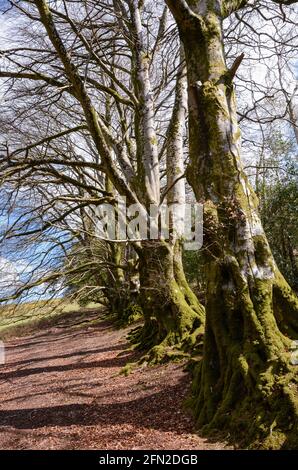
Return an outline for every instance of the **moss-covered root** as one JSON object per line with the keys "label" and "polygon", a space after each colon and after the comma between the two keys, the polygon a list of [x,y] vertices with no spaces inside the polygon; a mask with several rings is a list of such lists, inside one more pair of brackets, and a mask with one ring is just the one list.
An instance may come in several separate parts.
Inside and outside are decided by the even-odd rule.
{"label": "moss-covered root", "polygon": [[[199,399],[195,398],[190,399],[188,403],[196,412],[198,426],[202,429],[203,434],[210,436],[215,435],[224,429],[226,434],[235,445],[241,448],[258,449],[298,449],[298,384],[295,370],[289,371],[280,378],[280,364],[270,365],[262,370],[255,378],[255,387],[253,391],[243,387],[241,376],[241,367],[234,367],[233,373],[226,371],[226,375],[230,377],[229,387],[225,382],[225,392],[215,409],[211,399],[206,396],[200,386],[205,372],[201,371],[202,362],[196,367],[195,382],[198,389],[194,391],[195,397],[199,388],[200,392]],[[216,394],[216,390],[212,393]]]}
{"label": "moss-covered root", "polygon": [[179,360],[194,354],[202,353],[202,342],[204,327],[199,316],[189,306],[185,300],[183,294],[177,285],[172,285],[173,292],[170,299],[168,298],[166,304],[156,305],[150,304],[156,316],[147,317],[146,314],[144,325],[134,328],[128,335],[129,340],[133,345],[133,349],[145,352],[139,361],[139,363],[157,364],[173,360]]}
{"label": "moss-covered root", "polygon": [[144,315],[145,322],[143,327],[130,333],[130,340],[136,344],[136,348],[143,350],[147,361],[153,363],[161,362],[190,351],[194,348],[198,335],[202,335],[204,324],[204,309],[199,303],[187,284],[180,259],[175,259],[175,252],[171,244],[164,242],[146,242],[143,246],[139,255],[140,277],[141,288],[140,301]]}
{"label": "moss-covered root", "polygon": [[127,336],[128,341],[132,344],[132,349],[143,351],[148,350],[153,347],[156,343],[159,336],[159,330],[157,321],[153,318],[148,318],[150,319],[145,319],[144,325],[139,325],[130,331]]}
{"label": "moss-covered root", "polygon": [[136,303],[133,300],[132,302],[128,302],[126,306],[124,304],[122,308],[119,308],[117,312],[114,316],[114,322],[116,327],[120,328],[124,328],[134,324],[142,320],[143,318],[143,314],[141,306]]}
{"label": "moss-covered root", "polygon": [[193,397],[191,401],[199,425],[208,434],[223,429],[237,440],[241,436],[240,446],[266,448],[298,448],[298,367],[293,360],[292,339],[282,333],[275,319],[272,300],[274,279],[254,279],[254,284],[248,285],[241,276],[236,277],[236,268],[229,266],[233,275],[227,284],[226,271],[218,267],[213,267],[214,277],[207,294],[208,301],[206,307],[206,327],[204,339],[204,359],[195,367],[193,386]]}

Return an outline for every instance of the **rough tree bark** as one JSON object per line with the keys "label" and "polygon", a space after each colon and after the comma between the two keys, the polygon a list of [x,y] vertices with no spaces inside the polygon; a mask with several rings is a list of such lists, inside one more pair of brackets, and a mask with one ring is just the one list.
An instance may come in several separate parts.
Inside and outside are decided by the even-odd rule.
{"label": "rough tree bark", "polygon": [[276,266],[258,215],[258,201],[243,171],[240,158],[240,132],[237,120],[233,78],[241,61],[241,56],[229,70],[226,65],[222,34],[222,19],[246,3],[241,1],[166,0],[177,23],[185,51],[188,75],[190,161],[187,171],[188,180],[194,190],[198,201],[204,203],[204,240],[207,269],[206,327],[203,358],[196,370],[193,388],[194,396],[192,402],[200,425],[204,425],[207,432],[224,427],[235,436],[241,431],[246,443],[260,446],[298,448],[298,393],[297,366],[291,365],[290,350],[291,340],[297,338],[298,326],[298,304],[297,299]]}
{"label": "rough tree bark", "polygon": [[204,309],[189,286],[185,276],[182,260],[182,239],[184,232],[185,192],[183,142],[185,119],[187,107],[187,85],[186,72],[183,56],[177,78],[175,94],[175,100],[167,137],[167,203],[170,210],[169,215],[169,241],[153,240],[143,243],[138,251],[139,257],[141,296],[141,303],[145,318],[145,324],[140,336],[136,336],[143,347],[154,346],[150,354],[150,361],[154,362],[178,354],[177,349],[192,350],[197,337],[202,334],[204,322]]}
{"label": "rough tree bark", "polygon": [[[169,241],[153,240],[142,242],[138,249],[140,277],[140,302],[144,313],[145,321],[144,327],[132,336],[141,348],[150,349],[150,362],[156,362],[177,353],[177,349],[185,348],[193,345],[195,336],[201,332],[204,322],[204,309],[200,304],[188,284],[184,274],[181,254],[182,246],[180,241],[183,230],[183,216],[185,197],[185,190],[183,154],[183,141],[187,100],[186,74],[183,66],[181,66],[177,78],[175,101],[170,124],[168,130],[167,163],[167,202],[175,207],[175,220],[171,219],[171,236]],[[148,211],[152,203],[157,209],[161,202],[159,185],[160,169],[158,158],[158,143],[155,128],[154,94],[151,87],[149,69],[150,64],[145,42],[143,37],[140,6],[138,1],[130,1],[131,28],[135,43],[133,51],[133,61],[135,65],[133,76],[134,92],[138,100],[135,117],[135,129],[137,148],[138,177],[136,191],[140,200]]]}
{"label": "rough tree bark", "polygon": [[[143,29],[141,11],[143,7],[142,3],[135,0],[129,1],[125,9],[122,2],[115,0],[113,2],[120,29],[124,24],[124,38],[130,31],[131,35],[128,41],[130,45],[132,54],[132,79],[133,93],[128,91],[135,114],[135,130],[137,167],[136,172],[132,163],[115,142],[105,122],[95,108],[85,80],[79,73],[78,69],[72,59],[71,52],[64,43],[57,28],[53,14],[46,0],[34,0],[41,21],[63,68],[64,73],[71,86],[71,92],[80,104],[83,112],[88,129],[100,156],[103,170],[119,194],[126,197],[129,204],[135,203],[143,210],[148,210],[150,204],[158,205],[160,201],[160,171],[158,157],[158,147],[155,125],[154,95],[151,88],[147,44],[143,36]],[[168,322],[163,319],[164,312],[160,305],[153,303],[151,298],[146,295],[147,291],[152,292],[151,286],[152,275],[147,271],[147,275],[142,274],[142,296],[147,323],[148,318],[154,316],[155,322],[159,325],[158,331],[164,330],[164,337],[173,337],[171,329],[163,328]],[[190,324],[190,316],[189,312],[192,308],[183,296],[177,296],[172,289],[165,289],[162,304],[170,304],[171,315],[187,315],[186,324]],[[160,279],[160,285],[166,285],[172,281],[167,276],[171,273],[153,261],[156,277]],[[94,51],[72,21],[71,28],[89,53],[94,57]],[[164,258],[163,248],[158,241],[152,250],[151,258]],[[140,264],[147,253],[150,258],[147,242],[140,245]],[[170,265],[174,264],[174,251],[168,247],[168,258]],[[147,337],[144,333],[148,331],[145,327],[142,333],[143,340],[142,344],[148,348]],[[161,334],[156,334],[154,345],[161,341]],[[149,263],[145,262],[144,267],[140,269],[144,274]],[[196,312],[192,311],[192,319],[199,317]],[[183,338],[186,334],[188,327],[183,330]],[[203,309],[199,306],[200,314]],[[61,18],[61,13],[56,12]],[[22,75],[18,74],[19,79]]]}

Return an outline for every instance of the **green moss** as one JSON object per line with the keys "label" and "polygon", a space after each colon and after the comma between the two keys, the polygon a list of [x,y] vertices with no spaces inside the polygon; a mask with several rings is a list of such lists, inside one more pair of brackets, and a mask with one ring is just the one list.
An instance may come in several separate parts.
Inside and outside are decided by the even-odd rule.
{"label": "green moss", "polygon": [[125,376],[128,376],[133,370],[135,366],[135,364],[133,363],[128,363],[121,369],[119,374],[121,374]]}
{"label": "green moss", "polygon": [[279,327],[283,333],[287,336],[289,336],[293,339],[298,339],[298,300],[297,296],[290,287],[280,272],[276,267],[275,269],[275,278],[273,286],[273,302],[275,317]]}
{"label": "green moss", "polygon": [[213,37],[218,38],[221,36],[221,26],[219,21],[218,20],[218,16],[214,13],[210,11],[207,15],[205,19],[205,23],[207,27],[204,35],[207,40],[207,42],[213,39]]}
{"label": "green moss", "polygon": [[[205,20],[205,29],[201,28],[202,39],[184,26],[179,29],[185,46],[189,80],[189,91],[190,165],[187,171],[187,177],[195,192],[197,198],[205,203],[204,216],[207,290],[206,323],[203,359],[194,368],[192,395],[190,402],[199,426],[208,434],[216,432],[224,426],[234,439],[241,440],[241,445],[248,447],[273,447],[294,448],[297,443],[297,384],[294,370],[289,361],[289,341],[276,321],[276,305],[282,322],[292,328],[287,330],[291,336],[296,328],[294,318],[297,311],[293,298],[283,282],[276,282],[274,261],[261,226],[258,222],[257,209],[258,201],[242,169],[238,144],[240,132],[237,122],[234,90],[227,75],[227,70],[222,52],[221,21],[217,14],[213,13],[214,5],[208,4],[210,12]],[[286,304],[284,314],[282,302]]]}
{"label": "green moss", "polygon": [[143,317],[143,312],[141,306],[137,304],[130,302],[127,307],[126,306],[119,316],[119,314],[118,313],[116,324],[117,326],[122,327],[130,325],[136,322],[141,320]]}
{"label": "green moss", "polygon": [[199,327],[203,328],[204,316],[204,310],[187,284],[183,269],[180,247],[173,247],[167,242],[144,244],[143,252],[140,253],[140,278],[142,295],[140,297],[145,319],[144,326],[130,337],[138,349],[143,350],[147,361],[152,361],[156,363],[163,360],[162,358],[173,359],[180,350],[183,357],[193,340],[188,341],[190,335]]}
{"label": "green moss", "polygon": [[150,140],[150,143],[155,146],[156,144],[157,146],[158,141],[157,143],[157,138],[156,137],[152,137]]}

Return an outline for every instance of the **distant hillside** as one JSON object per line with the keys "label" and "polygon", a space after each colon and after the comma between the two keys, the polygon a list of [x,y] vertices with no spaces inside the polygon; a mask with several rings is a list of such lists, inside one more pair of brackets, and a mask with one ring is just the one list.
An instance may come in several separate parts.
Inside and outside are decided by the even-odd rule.
{"label": "distant hillside", "polygon": [[72,315],[80,311],[82,315],[89,309],[99,308],[97,304],[91,303],[87,305],[87,308],[83,309],[76,303],[61,299],[54,299],[56,300],[42,301],[37,301],[19,304],[13,304],[4,306],[0,306],[0,340],[1,340],[14,336],[22,336],[28,334],[34,330],[54,325],[58,319]]}

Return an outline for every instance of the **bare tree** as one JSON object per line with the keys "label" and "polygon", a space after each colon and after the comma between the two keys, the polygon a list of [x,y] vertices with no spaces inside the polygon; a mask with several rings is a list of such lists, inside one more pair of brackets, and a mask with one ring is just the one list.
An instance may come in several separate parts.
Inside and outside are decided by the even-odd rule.
{"label": "bare tree", "polygon": [[[172,113],[175,79],[180,60],[179,47],[177,52],[171,45],[166,45],[166,40],[173,37],[174,45],[178,45],[176,30],[167,23],[167,9],[158,4],[158,10],[154,14],[151,4],[146,7],[135,1],[121,2],[116,1],[76,3],[72,5],[36,1],[24,3],[24,7],[11,1],[25,22],[36,27],[34,40],[43,42],[45,47],[18,47],[5,50],[4,57],[5,69],[1,68],[0,77],[10,79],[8,93],[17,107],[23,82],[32,104],[26,111],[27,119],[33,106],[42,112],[53,109],[57,122],[61,106],[67,122],[73,123],[61,133],[68,133],[78,140],[81,131],[88,136],[93,159],[83,157],[78,160],[69,158],[67,153],[61,158],[49,157],[48,148],[58,144],[60,133],[52,133],[44,129],[45,137],[15,150],[9,149],[6,159],[9,168],[18,167],[23,156],[28,155],[22,163],[24,170],[57,175],[57,164],[68,170],[62,176],[75,186],[75,179],[69,173],[69,168],[74,172],[87,173],[87,181],[80,182],[81,189],[86,191],[94,197],[98,190],[103,197],[102,202],[111,196],[98,185],[98,175],[94,176],[94,172],[105,174],[118,194],[125,196],[130,204],[134,203],[143,211],[148,211],[151,203],[158,207],[170,190],[183,193],[183,153],[181,147],[184,137],[185,110],[179,111],[186,105],[178,103],[184,98],[177,87],[177,97],[173,117],[169,119]],[[154,343],[173,346],[187,341],[194,326],[199,328],[204,323],[204,310],[190,289],[184,276],[181,255],[177,236],[168,242],[158,239],[135,244],[139,257],[141,301],[145,317],[145,325],[139,337],[142,346],[149,347],[149,336]],[[160,187],[165,175],[165,153],[170,160],[170,151],[182,172],[177,183],[169,177],[169,186]],[[32,151],[44,144],[47,152],[41,158],[33,159]],[[172,145],[167,147],[166,138],[169,124],[178,131],[171,132]],[[106,114],[106,100],[111,102],[109,119]],[[172,60],[165,52],[165,47],[173,50]],[[36,102],[42,96],[41,104]]]}
{"label": "bare tree", "polygon": [[297,402],[295,369],[290,360],[291,339],[297,338],[298,321],[297,310],[297,299],[276,266],[260,221],[257,209],[258,201],[242,167],[241,158],[240,129],[238,125],[233,80],[243,56],[239,56],[229,69],[226,64],[222,30],[222,20],[246,5],[246,1],[231,1],[213,2],[177,0],[166,2],[174,15],[185,50],[188,78],[190,161],[187,171],[187,177],[195,192],[198,201],[204,201],[205,248],[207,259],[207,281],[206,326],[203,359],[196,371],[194,405],[200,426],[205,424],[209,430],[226,426],[234,433],[238,429],[245,429],[246,442],[266,441],[268,446],[278,446],[274,440],[275,432],[285,432],[287,436],[284,441],[284,447],[295,448],[297,444]]}

